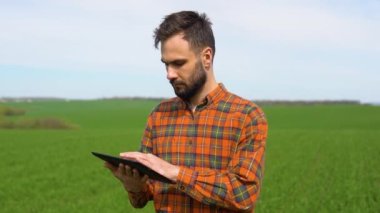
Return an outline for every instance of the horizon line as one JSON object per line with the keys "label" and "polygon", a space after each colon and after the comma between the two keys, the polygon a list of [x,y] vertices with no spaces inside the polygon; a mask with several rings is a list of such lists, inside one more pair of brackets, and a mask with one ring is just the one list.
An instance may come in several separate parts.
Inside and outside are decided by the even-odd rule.
{"label": "horizon line", "polygon": [[[9,102],[23,102],[40,101],[55,100],[60,101],[58,100],[65,101],[83,101],[106,100],[134,100],[132,99],[139,100],[137,99],[144,100],[167,100],[176,96],[170,97],[163,97],[141,96],[113,96],[93,98],[66,98],[62,97],[44,96],[28,96],[12,97],[4,96],[0,98],[0,103]],[[289,103],[343,103],[364,104],[369,104],[380,105],[380,102],[364,102],[360,100],[354,99],[329,99],[324,99],[248,99],[254,102],[275,103],[282,103],[280,102]]]}

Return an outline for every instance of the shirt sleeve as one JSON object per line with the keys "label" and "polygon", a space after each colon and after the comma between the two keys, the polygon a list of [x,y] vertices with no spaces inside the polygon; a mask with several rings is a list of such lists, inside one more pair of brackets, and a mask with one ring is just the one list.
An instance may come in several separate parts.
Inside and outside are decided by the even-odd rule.
{"label": "shirt sleeve", "polygon": [[237,210],[247,210],[253,208],[259,194],[264,170],[264,157],[267,133],[268,126],[266,120],[262,111],[258,108],[246,116],[241,133],[240,137],[237,143],[237,147],[230,161],[226,172],[219,172],[212,169],[199,171],[191,169],[185,167],[181,167],[177,179],[177,187],[184,192],[195,199],[206,204],[218,206],[225,208]]}
{"label": "shirt sleeve", "polygon": [[[151,139],[152,131],[151,133],[152,127],[152,123],[151,116],[149,116],[148,119],[147,125],[146,125],[142,139],[140,148],[140,152],[147,153],[152,153],[152,146]],[[151,181],[148,181],[148,186],[146,191],[144,193],[146,194],[141,194],[138,196],[143,197],[148,201],[153,199],[154,185]],[[134,197],[131,193],[129,197],[133,199]]]}

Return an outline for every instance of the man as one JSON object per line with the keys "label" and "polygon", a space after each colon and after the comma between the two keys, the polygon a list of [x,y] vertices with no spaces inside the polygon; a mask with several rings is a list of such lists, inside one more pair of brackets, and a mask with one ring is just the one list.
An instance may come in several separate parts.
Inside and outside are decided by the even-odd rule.
{"label": "man", "polygon": [[259,193],[263,175],[264,155],[267,132],[267,124],[263,113],[259,107],[253,103],[228,92],[223,85],[216,82],[213,69],[213,62],[215,51],[215,43],[210,21],[205,14],[189,11],[184,11],[167,15],[154,34],[156,49],[161,43],[161,60],[165,65],[168,79],[173,87],[177,97],[160,103],[149,116],[142,140],[140,152],[126,152],[119,155],[124,158],[140,162],[173,181],[173,185],[157,181],[149,180],[147,176],[140,176],[137,170],[121,164],[118,168],[106,163],[106,165],[123,184],[128,193],[131,204],[138,209],[144,207],[149,200],[153,199],[156,212],[252,212]]}

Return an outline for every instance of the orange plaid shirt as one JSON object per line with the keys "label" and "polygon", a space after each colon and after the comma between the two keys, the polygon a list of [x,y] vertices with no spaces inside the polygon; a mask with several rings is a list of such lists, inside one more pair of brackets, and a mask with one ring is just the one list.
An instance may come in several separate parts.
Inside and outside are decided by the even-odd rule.
{"label": "orange plaid shirt", "polygon": [[253,213],[254,204],[258,197],[262,180],[264,168],[264,156],[267,133],[267,123],[262,110],[253,103],[228,92],[221,83],[219,86],[209,94],[201,105],[197,106],[193,113],[186,103],[179,98],[174,98],[159,104],[150,115],[145,129],[140,151],[153,154],[181,168],[175,185],[150,180],[150,186],[146,196],[154,200],[154,206],[157,212],[175,212],[179,213],[192,212],[238,212],[244,210]]}

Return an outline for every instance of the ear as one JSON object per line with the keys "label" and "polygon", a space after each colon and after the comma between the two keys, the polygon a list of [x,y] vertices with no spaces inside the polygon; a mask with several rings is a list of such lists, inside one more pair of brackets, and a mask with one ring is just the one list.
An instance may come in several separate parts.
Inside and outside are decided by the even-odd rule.
{"label": "ear", "polygon": [[207,47],[203,49],[201,55],[203,65],[206,71],[210,70],[211,66],[212,68],[213,56],[213,52],[211,48],[209,47]]}

